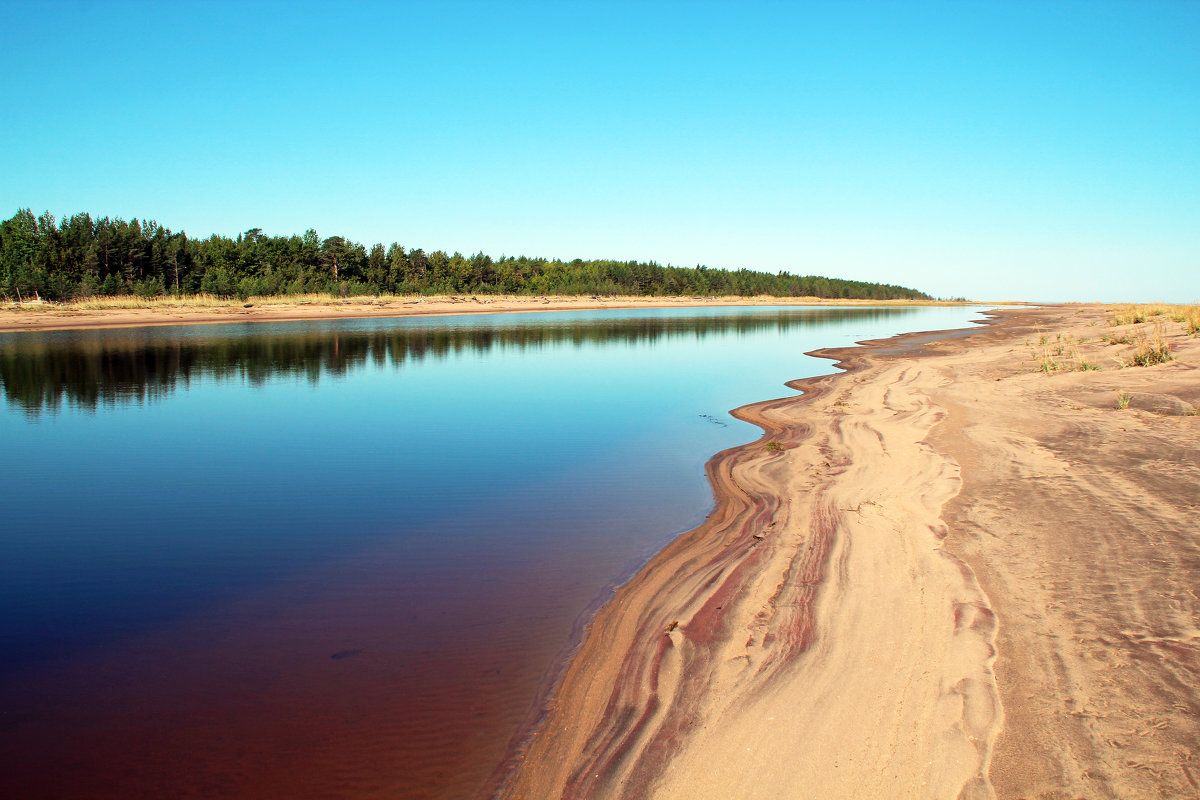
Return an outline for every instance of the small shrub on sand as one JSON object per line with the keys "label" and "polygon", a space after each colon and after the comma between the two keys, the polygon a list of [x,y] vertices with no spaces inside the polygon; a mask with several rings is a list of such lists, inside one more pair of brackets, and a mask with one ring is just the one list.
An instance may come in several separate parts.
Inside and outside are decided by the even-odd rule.
{"label": "small shrub on sand", "polygon": [[1128,366],[1140,366],[1145,367],[1170,361],[1174,358],[1169,345],[1165,340],[1161,324],[1155,326],[1153,332],[1148,336],[1143,333],[1139,333],[1136,349],[1128,362]]}
{"label": "small shrub on sand", "polygon": [[1118,392],[1118,396],[1116,404],[1116,408],[1119,410],[1123,410],[1127,409],[1131,400],[1131,395],[1126,392]]}
{"label": "small shrub on sand", "polygon": [[765,449],[769,452],[780,452],[784,449],[782,444],[776,440],[771,440],[765,443]]}
{"label": "small shrub on sand", "polygon": [[1115,311],[1109,321],[1110,326],[1121,326],[1133,324],[1138,324],[1144,322],[1146,318],[1145,312],[1138,307],[1134,306],[1130,306]]}
{"label": "small shrub on sand", "polygon": [[[1052,341],[1048,335],[1041,334],[1038,340],[1037,347],[1032,354],[1038,365],[1039,370],[1048,374],[1064,369],[1064,365],[1058,360],[1057,356],[1061,356],[1063,352],[1063,346]],[[1062,337],[1060,333],[1056,340],[1061,341]]]}
{"label": "small shrub on sand", "polygon": [[1038,370],[1044,373],[1049,374],[1061,371],[1070,371],[1073,367],[1067,362],[1060,359],[1061,353],[1055,353],[1044,348],[1040,353],[1035,353],[1035,357],[1038,365]]}
{"label": "small shrub on sand", "polygon": [[1047,354],[1042,354],[1038,360],[1040,371],[1048,374],[1056,372],[1063,369],[1062,363]]}
{"label": "small shrub on sand", "polygon": [[1182,323],[1185,331],[1190,336],[1195,336],[1200,335],[1200,305],[1177,307],[1173,314],[1174,321]]}
{"label": "small shrub on sand", "polygon": [[1135,339],[1132,335],[1126,334],[1120,335],[1110,335],[1102,336],[1101,340],[1108,344],[1135,344]]}
{"label": "small shrub on sand", "polygon": [[1045,333],[1039,337],[1038,347],[1032,349],[1032,355],[1038,366],[1039,371],[1049,374],[1061,371],[1090,371],[1102,369],[1099,365],[1080,356],[1079,345],[1085,343],[1087,339],[1076,339],[1069,335],[1059,333],[1052,340]]}

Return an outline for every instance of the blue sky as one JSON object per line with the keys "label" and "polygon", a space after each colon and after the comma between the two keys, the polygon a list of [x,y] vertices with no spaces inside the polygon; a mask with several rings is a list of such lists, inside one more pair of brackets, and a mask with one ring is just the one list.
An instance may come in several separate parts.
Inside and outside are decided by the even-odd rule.
{"label": "blue sky", "polygon": [[1200,301],[1200,2],[718,3],[220,3],[0,2],[0,216],[21,209],[153,219],[195,237],[259,227],[274,235],[304,232],[450,251],[640,260],[816,274],[910,285],[936,295],[979,299]]}

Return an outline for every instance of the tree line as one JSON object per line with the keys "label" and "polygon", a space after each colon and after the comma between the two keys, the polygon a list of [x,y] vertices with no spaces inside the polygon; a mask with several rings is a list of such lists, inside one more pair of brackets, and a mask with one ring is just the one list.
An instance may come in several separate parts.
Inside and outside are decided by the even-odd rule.
{"label": "tree line", "polygon": [[662,265],[653,262],[541,258],[451,254],[377,243],[367,247],[338,235],[322,238],[311,227],[303,235],[271,236],[256,227],[234,237],[216,235],[196,240],[152,221],[126,220],[80,213],[58,220],[48,212],[36,216],[27,207],[0,223],[0,295],[9,300],[37,298],[62,302],[96,296],[135,295],[145,297],[209,294],[225,297],[325,293],[341,296],[392,294],[475,294],[699,296],[810,296],[834,299],[931,299],[922,292],[900,286],[787,273]]}

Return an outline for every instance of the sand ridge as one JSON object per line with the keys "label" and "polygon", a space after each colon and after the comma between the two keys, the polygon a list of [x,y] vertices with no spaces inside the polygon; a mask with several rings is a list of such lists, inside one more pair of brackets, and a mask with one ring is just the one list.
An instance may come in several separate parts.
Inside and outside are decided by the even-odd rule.
{"label": "sand ridge", "polygon": [[768,430],[759,443],[718,455],[709,468],[720,502],[705,526],[677,541],[624,588],[599,615],[560,692],[559,703],[533,741],[507,797],[852,797],[896,793],[913,796],[987,796],[987,753],[1000,717],[991,669],[994,618],[968,567],[942,550],[941,506],[959,490],[958,466],[922,442],[942,413],[927,400],[930,387],[943,381],[933,370],[889,365],[852,383],[830,376],[795,383],[806,395],[745,407],[736,413]]}
{"label": "sand ridge", "polygon": [[[940,508],[959,488],[958,466],[921,441],[940,416],[921,387],[934,375],[893,366],[849,400],[834,400],[829,435],[807,443],[825,459],[814,466],[832,465],[814,484],[793,479],[788,496],[812,495],[808,537],[829,536],[825,566],[813,575],[819,583],[793,579],[791,558],[759,575],[760,583],[770,583],[771,601],[750,620],[740,622],[752,635],[743,645],[735,634],[720,657],[736,662],[739,645],[753,677],[714,683],[706,700],[705,724],[671,763],[651,796],[667,798],[723,796],[734,785],[745,798],[902,796],[945,797],[987,796],[986,767],[990,742],[999,719],[991,666],[994,617],[969,568],[941,550]],[[796,629],[807,629],[807,636],[786,639]]]}
{"label": "sand ridge", "polygon": [[965,305],[961,302],[836,300],[807,297],[757,297],[533,296],[480,295],[476,296],[368,297],[315,301],[270,298],[265,302],[253,297],[254,302],[216,301],[216,305],[173,305],[169,298],[142,307],[89,309],[71,305],[48,304],[0,305],[0,332],[256,322],[274,322],[458,315],[610,309],[746,306],[872,306]]}
{"label": "sand ridge", "polygon": [[[970,336],[910,335],[859,350],[831,351],[847,372],[795,383],[806,395],[758,404],[737,411],[767,431],[759,442],[717,455],[708,467],[719,503],[707,522],[663,551],[599,612],[552,706],[501,796],[510,798],[941,797],[1195,796],[1195,742],[1200,740],[1200,628],[1197,470],[1200,340],[1170,333],[1178,358],[1165,366],[1048,375],[1039,372],[1033,338],[1049,325],[1117,361],[1100,336],[1107,317],[1100,307],[1062,307],[1001,313],[986,329]],[[1115,458],[1140,460],[1148,473],[1132,479],[1095,442],[1137,423],[1147,438]],[[1140,390],[1146,407],[1182,409],[1175,417],[1113,407],[1110,383]]]}

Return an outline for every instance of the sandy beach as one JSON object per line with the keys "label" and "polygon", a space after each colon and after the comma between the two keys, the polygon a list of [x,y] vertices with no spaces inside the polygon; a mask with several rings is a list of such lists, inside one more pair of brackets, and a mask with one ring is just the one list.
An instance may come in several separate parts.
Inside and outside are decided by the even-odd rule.
{"label": "sandy beach", "polygon": [[202,305],[176,304],[169,300],[146,302],[143,307],[98,307],[50,304],[0,305],[0,333],[27,330],[49,330],[193,324],[305,321],[346,319],[611,309],[743,306],[878,306],[959,305],[963,303],[896,301],[832,300],[809,297],[684,297],[520,296],[484,295],[476,296],[453,296],[366,298],[314,301],[271,298],[266,303],[257,298]]}
{"label": "sandy beach", "polygon": [[[1110,328],[1111,312],[1096,305],[1000,311],[988,326],[967,336],[917,334],[823,355],[840,360],[845,372],[795,383],[804,396],[747,406],[737,413],[768,431],[756,444],[720,453],[708,465],[718,504],[705,524],[675,541],[614,595],[597,617],[503,794],[508,798],[1197,797],[1200,724],[1200,492],[1199,341],[1170,320]],[[1138,334],[1152,336],[1157,327],[1173,350],[1175,360],[1149,367],[1127,366]],[[1064,369],[1043,372],[1046,357]]]}

